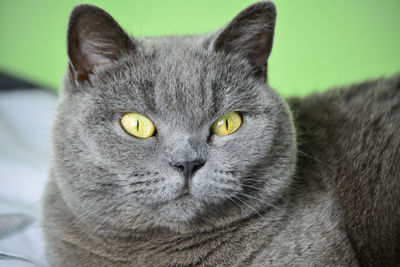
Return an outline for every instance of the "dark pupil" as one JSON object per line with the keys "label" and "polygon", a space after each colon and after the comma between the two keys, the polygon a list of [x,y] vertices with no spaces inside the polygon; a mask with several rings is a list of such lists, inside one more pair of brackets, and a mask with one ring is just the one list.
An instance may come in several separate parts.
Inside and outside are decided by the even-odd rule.
{"label": "dark pupil", "polygon": [[229,129],[228,126],[228,119],[225,119],[226,129],[228,130]]}

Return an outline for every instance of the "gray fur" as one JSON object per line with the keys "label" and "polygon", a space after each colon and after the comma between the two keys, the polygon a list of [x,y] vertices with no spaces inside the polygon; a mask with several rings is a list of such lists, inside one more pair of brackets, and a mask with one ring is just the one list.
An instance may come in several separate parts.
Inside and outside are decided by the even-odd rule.
{"label": "gray fur", "polygon": [[[266,68],[260,65],[267,60],[272,43],[275,8],[271,2],[260,2],[244,10],[229,24],[218,32],[199,36],[128,39],[111,16],[99,9],[88,5],[76,7],[71,16],[69,35],[69,51],[70,64],[54,128],[54,163],[45,196],[43,226],[46,238],[48,260],[52,266],[187,266],[192,265],[215,266],[359,265],[362,252],[354,242],[364,237],[349,230],[353,206],[342,208],[348,196],[342,194],[341,188],[346,188],[341,177],[335,180],[330,168],[341,169],[340,161],[331,161],[347,152],[346,147],[336,153],[330,152],[330,143],[317,152],[302,143],[309,132],[308,124],[313,125],[312,132],[319,133],[319,128],[336,119],[336,113],[310,112],[313,101],[328,101],[330,96],[315,96],[307,100],[290,100],[296,115],[294,120],[287,104],[265,82]],[[123,112],[138,112],[150,118],[157,128],[157,134],[149,139],[138,139],[127,134],[118,123]],[[230,111],[240,111],[244,122],[237,132],[226,136],[215,136],[210,133],[210,127],[217,118]],[[179,197],[185,180],[173,166],[175,162],[205,159],[205,165],[197,171],[190,181],[190,196]],[[75,29],[73,25],[87,25],[92,20],[105,23],[108,27],[99,27],[96,34],[81,35],[78,31],[97,30],[91,26]],[[347,127],[340,137],[351,140],[358,130]],[[297,150],[295,120],[299,123],[301,150]],[[347,105],[340,93],[332,109]],[[398,104],[398,87],[385,89],[395,95],[391,101]],[[313,123],[322,116],[321,126]],[[393,128],[399,130],[398,120]],[[340,144],[344,141],[330,137]],[[115,43],[107,40],[111,35]]]}

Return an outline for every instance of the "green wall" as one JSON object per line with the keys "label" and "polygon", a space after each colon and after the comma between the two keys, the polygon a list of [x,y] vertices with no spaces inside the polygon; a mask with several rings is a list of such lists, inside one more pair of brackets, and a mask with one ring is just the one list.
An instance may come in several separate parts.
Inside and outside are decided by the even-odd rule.
{"label": "green wall", "polygon": [[[278,15],[275,41],[269,66],[269,75],[272,86],[285,95],[303,95],[309,92],[374,77],[387,76],[400,72],[400,0],[276,0]],[[29,80],[54,89],[59,88],[67,60],[65,49],[65,39],[68,16],[73,6],[82,2],[75,0],[62,1],[48,0],[0,0],[0,70],[23,77]],[[100,6],[112,14],[127,31],[135,36],[148,35],[203,33],[218,28],[226,23],[243,8],[255,1],[249,0],[138,0],[124,1],[99,0],[86,2]]]}

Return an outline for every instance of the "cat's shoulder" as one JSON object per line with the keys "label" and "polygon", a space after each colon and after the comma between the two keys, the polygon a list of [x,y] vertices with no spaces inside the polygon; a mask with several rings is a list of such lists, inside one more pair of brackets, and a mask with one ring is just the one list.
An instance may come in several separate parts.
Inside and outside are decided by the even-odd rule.
{"label": "cat's shoulder", "polygon": [[[357,120],[369,119],[371,116],[359,116],[365,113],[372,115],[381,115],[387,112],[396,113],[400,113],[400,73],[389,78],[381,78],[366,81],[339,88],[334,88],[325,92],[312,94],[304,98],[296,97],[288,99],[290,105],[295,116],[314,116],[312,117],[324,116],[325,119],[333,119],[344,116],[348,119]],[[327,118],[325,113],[333,113]],[[378,112],[375,114],[372,112]]]}
{"label": "cat's shoulder", "polygon": [[[373,153],[380,153],[384,146],[383,142],[392,142],[398,139],[400,128],[400,74],[388,78],[384,78],[366,81],[341,88],[335,88],[322,93],[316,93],[303,98],[295,97],[288,100],[290,106],[292,111],[298,134],[298,138],[300,142],[304,139],[322,140],[315,143],[322,145],[322,148],[328,148],[330,144],[332,149],[336,146],[342,147],[347,153],[350,149],[355,150],[362,150]],[[360,144],[365,144],[361,148]]]}
{"label": "cat's shoulder", "polygon": [[308,96],[304,98],[293,98],[288,101],[293,113],[298,135],[299,151],[304,152],[304,155],[299,152],[299,169],[310,169],[324,178],[332,187],[344,212],[344,221],[346,230],[356,250],[363,265],[373,265],[384,266],[393,264],[400,261],[400,179],[400,74],[390,78],[373,80]]}

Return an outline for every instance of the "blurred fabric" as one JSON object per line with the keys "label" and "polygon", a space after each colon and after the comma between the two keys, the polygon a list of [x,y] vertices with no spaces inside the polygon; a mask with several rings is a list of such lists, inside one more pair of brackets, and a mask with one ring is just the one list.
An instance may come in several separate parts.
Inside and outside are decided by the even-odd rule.
{"label": "blurred fabric", "polygon": [[50,136],[51,126],[57,103],[57,95],[44,89],[23,88],[3,90],[6,88],[0,88],[0,266],[45,266],[43,258],[43,240],[39,225],[41,210],[41,197],[51,163],[51,140]]}

